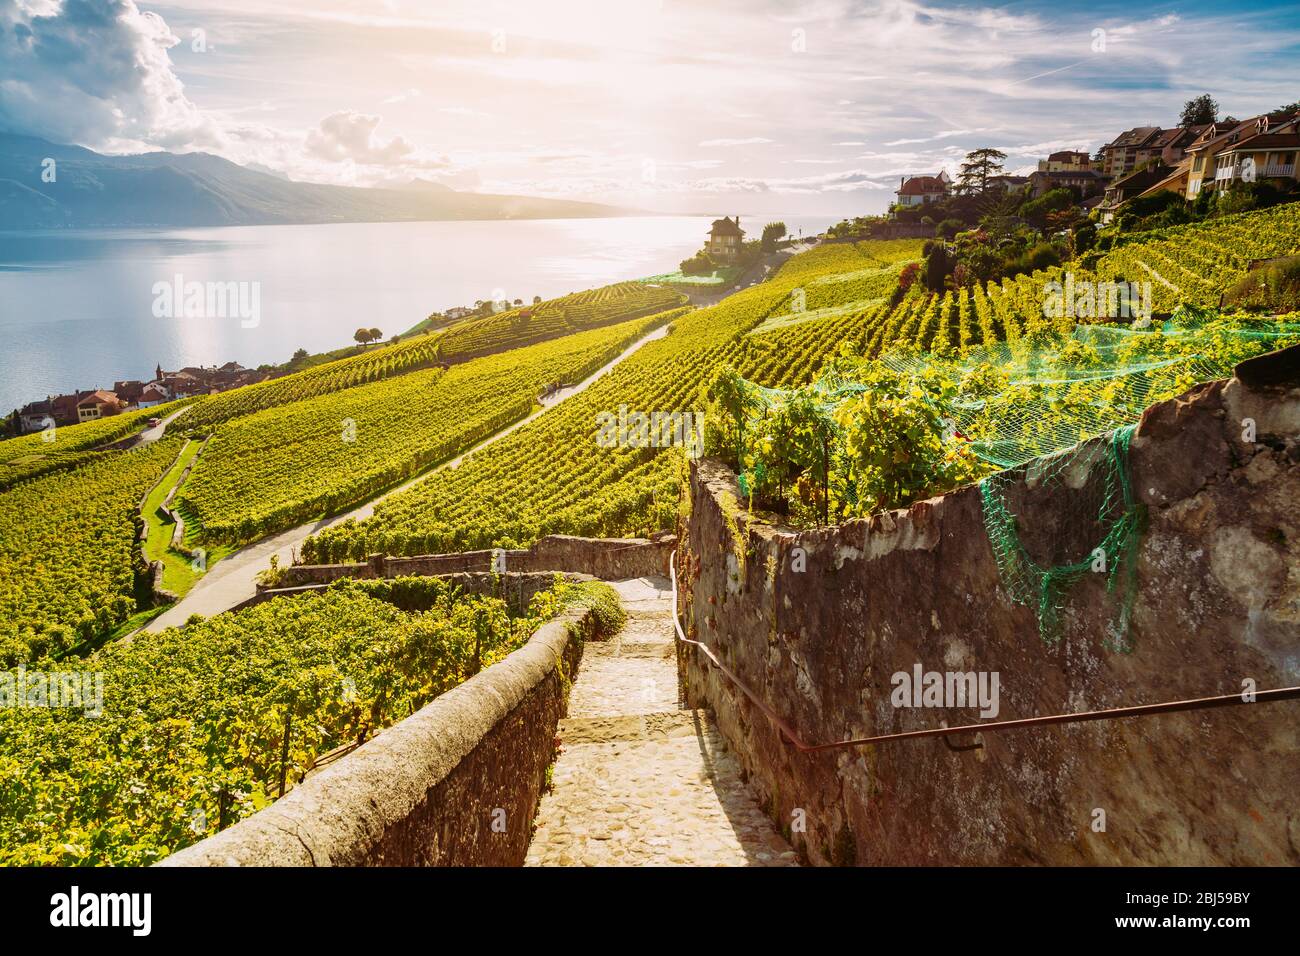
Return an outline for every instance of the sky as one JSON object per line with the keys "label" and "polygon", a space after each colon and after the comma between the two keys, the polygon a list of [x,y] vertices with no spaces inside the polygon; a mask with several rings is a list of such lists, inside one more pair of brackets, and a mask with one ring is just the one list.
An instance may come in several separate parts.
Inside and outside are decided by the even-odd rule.
{"label": "sky", "polygon": [[1097,147],[1133,125],[1174,125],[1185,100],[1210,91],[1225,112],[1242,118],[1300,99],[1300,3],[934,3],[888,0],[222,0],[0,0],[0,129],[116,152],[204,150],[299,180],[370,186],[424,179],[467,190],[587,199],[666,213],[856,215],[883,211],[904,175],[956,170],[965,152],[988,145],[1007,152],[1007,172],[1027,171],[1051,150]]}

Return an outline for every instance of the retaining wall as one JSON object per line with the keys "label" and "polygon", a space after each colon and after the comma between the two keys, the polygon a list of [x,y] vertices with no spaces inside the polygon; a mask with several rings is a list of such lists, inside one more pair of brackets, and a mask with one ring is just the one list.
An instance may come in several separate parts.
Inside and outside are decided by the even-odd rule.
{"label": "retaining wall", "polygon": [[[1235,379],[1208,385],[1147,410],[1131,446],[1134,491],[1147,508],[1128,652],[1117,650],[1108,635],[1118,604],[1101,575],[1085,575],[1065,604],[1060,638],[1045,641],[1032,610],[1012,602],[999,578],[976,486],[837,528],[793,532],[744,512],[734,475],[715,461],[694,464],[677,574],[688,636],[703,641],[805,741],[814,743],[980,722],[977,707],[895,707],[896,673],[996,671],[1001,677],[998,721],[1229,694],[1300,683],[1300,348],[1240,365]],[[695,648],[681,643],[679,660],[691,706],[710,706],[770,814],[809,862],[820,864],[1300,864],[1300,702],[1289,701],[802,753],[785,744],[765,716]],[[1025,548],[1043,566],[1089,554],[1088,528],[1070,517],[1070,488],[1050,487],[1029,467],[1011,489]],[[1243,441],[1245,419],[1255,421],[1256,442]]]}
{"label": "retaining wall", "polygon": [[569,613],[541,627],[527,645],[421,708],[418,712],[308,778],[269,807],[226,830],[167,858],[161,866],[275,865],[280,866],[516,866],[524,861],[547,769],[553,758],[557,725],[566,708],[570,681],[580,661],[583,638],[595,635],[595,616],[588,611]]}
{"label": "retaining wall", "polygon": [[283,569],[274,587],[279,588],[328,583],[344,578],[374,578],[439,575],[461,572],[486,572],[503,568],[508,573],[559,571],[589,574],[604,581],[667,575],[668,561],[676,545],[676,538],[670,535],[649,539],[603,539],[553,535],[542,538],[526,550],[485,550],[448,554],[397,557],[375,554],[363,563],[308,565],[296,565]]}

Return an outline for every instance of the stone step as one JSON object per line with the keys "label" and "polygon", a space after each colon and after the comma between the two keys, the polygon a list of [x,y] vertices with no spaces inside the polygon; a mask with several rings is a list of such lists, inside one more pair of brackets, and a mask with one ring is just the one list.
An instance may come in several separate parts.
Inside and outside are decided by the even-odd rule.
{"label": "stone step", "polygon": [[558,735],[564,745],[657,739],[695,735],[704,724],[705,719],[700,711],[682,709],[631,715],[581,717],[566,718],[560,721]]}

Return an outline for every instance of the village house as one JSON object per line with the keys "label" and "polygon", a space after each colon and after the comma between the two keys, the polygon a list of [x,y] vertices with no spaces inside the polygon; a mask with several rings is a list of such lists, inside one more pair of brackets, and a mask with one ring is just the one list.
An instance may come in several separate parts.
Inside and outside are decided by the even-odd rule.
{"label": "village house", "polygon": [[1041,168],[1028,176],[1029,189],[1036,198],[1054,189],[1061,188],[1072,188],[1077,190],[1081,198],[1086,198],[1103,193],[1107,177],[1090,168],[1076,169],[1043,170]]}
{"label": "village house", "polygon": [[988,177],[986,184],[986,189],[991,191],[1014,192],[1024,189],[1029,185],[1029,177],[1017,175],[1001,174]]}
{"label": "village house", "polygon": [[89,392],[76,405],[77,423],[91,421],[117,414],[125,407],[124,403],[111,391],[97,389]]}
{"label": "village house", "polygon": [[1037,171],[1043,173],[1093,171],[1093,165],[1089,155],[1086,151],[1066,150],[1052,153],[1044,160],[1039,160]]}
{"label": "village house", "polygon": [[951,181],[946,172],[942,170],[936,175],[921,175],[901,178],[900,187],[897,193],[897,204],[901,206],[920,206],[944,199],[949,195]]}
{"label": "village house", "polygon": [[[1262,115],[1231,124],[1217,123],[1209,125],[1187,150],[1189,165],[1185,194],[1188,200],[1195,199],[1203,190],[1216,188],[1252,176],[1262,179],[1295,179],[1296,148],[1288,148],[1289,139],[1267,139],[1263,137],[1293,137],[1300,126],[1300,114],[1292,115],[1279,113]],[[1252,159],[1250,165],[1243,162],[1248,156]],[[1272,174],[1262,172],[1261,165]]]}
{"label": "village house", "polygon": [[1112,180],[1124,177],[1146,164],[1156,162],[1173,168],[1181,161],[1189,148],[1206,129],[1203,125],[1164,129],[1157,127],[1139,127],[1126,131],[1101,149],[1102,158],[1100,171]]}
{"label": "village house", "polygon": [[1112,222],[1120,206],[1128,200],[1145,193],[1175,172],[1172,168],[1161,164],[1147,166],[1111,182],[1106,188],[1103,200],[1099,207],[1102,223]]}
{"label": "village house", "polygon": [[708,253],[716,258],[727,260],[734,260],[740,251],[744,233],[740,226],[740,220],[738,214],[734,220],[726,217],[713,221],[706,245],[706,249]]}
{"label": "village house", "polygon": [[136,403],[138,408],[149,408],[165,403],[168,399],[167,391],[159,382],[150,382],[144,386]]}

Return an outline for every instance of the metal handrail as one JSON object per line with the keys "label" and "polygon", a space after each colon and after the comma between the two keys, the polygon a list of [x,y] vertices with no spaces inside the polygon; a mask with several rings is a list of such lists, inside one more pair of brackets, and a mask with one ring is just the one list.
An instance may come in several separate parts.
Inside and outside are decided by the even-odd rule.
{"label": "metal handrail", "polygon": [[805,742],[794,729],[736,675],[724,665],[712,649],[700,641],[688,638],[683,631],[679,620],[677,584],[674,561],[670,561],[670,578],[672,586],[672,619],[677,636],[683,642],[700,648],[713,665],[741,690],[777,728],[783,740],[800,752],[815,752],[926,737],[945,737],[962,733],[978,733],[1047,725],[1112,719],[1295,699],[1300,699],[1300,685],[1254,692],[1253,700],[1247,700],[1240,694],[1234,694],[1083,712],[1070,713],[905,732],[817,744]]}

